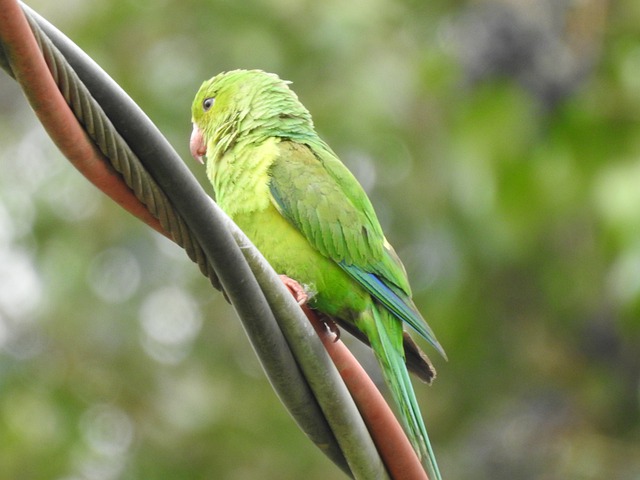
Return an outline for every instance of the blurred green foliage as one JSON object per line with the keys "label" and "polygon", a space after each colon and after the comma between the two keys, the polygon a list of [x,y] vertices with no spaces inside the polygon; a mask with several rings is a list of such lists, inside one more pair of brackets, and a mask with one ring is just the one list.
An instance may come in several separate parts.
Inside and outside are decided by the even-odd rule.
{"label": "blurred green foliage", "polygon": [[[401,1],[220,0],[88,2],[37,0],[31,4],[99,62],[151,116],[202,181],[204,172],[188,156],[191,99],[203,79],[230,68],[262,68],[294,81],[293,87],[314,116],[317,128],[361,180],[371,196],[389,238],[406,263],[418,302],[448,353],[449,363],[435,359],[440,375],[433,387],[416,386],[445,479],[638,479],[640,469],[640,6],[631,0],[511,2]],[[13,82],[2,74],[0,88],[0,478],[109,480],[142,478],[321,479],[340,477],[339,471],[298,431],[269,387],[233,313],[181,251],[118,208],[72,169],[48,140]],[[373,364],[364,349],[354,344],[366,365]]]}

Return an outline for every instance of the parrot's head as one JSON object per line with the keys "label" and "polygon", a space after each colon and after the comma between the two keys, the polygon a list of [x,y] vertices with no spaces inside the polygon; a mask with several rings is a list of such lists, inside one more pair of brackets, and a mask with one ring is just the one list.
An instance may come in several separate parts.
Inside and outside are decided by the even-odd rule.
{"label": "parrot's head", "polygon": [[299,101],[295,93],[288,88],[288,83],[274,74],[258,70],[235,70],[219,74],[203,83],[196,95],[192,105],[192,117],[193,129],[190,142],[190,153],[202,163],[208,149],[217,147],[221,152],[233,145],[234,139],[239,135],[263,129],[267,135],[282,136],[294,129],[309,128],[313,131],[313,124],[309,113]]}

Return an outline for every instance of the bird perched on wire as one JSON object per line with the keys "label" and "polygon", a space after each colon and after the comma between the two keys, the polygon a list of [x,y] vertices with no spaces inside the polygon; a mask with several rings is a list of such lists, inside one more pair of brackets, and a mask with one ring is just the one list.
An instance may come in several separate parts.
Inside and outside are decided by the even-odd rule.
{"label": "bird perched on wire", "polygon": [[202,163],[206,158],[206,173],[213,186],[217,203],[245,233],[278,273],[287,276],[311,307],[329,317],[371,346],[400,413],[406,433],[432,480],[441,478],[409,376],[407,366],[429,384],[436,373],[427,358],[404,330],[405,324],[425,339],[446,358],[444,351],[411,299],[411,289],[402,263],[384,235],[371,203],[359,183],[325,142],[317,135],[310,114],[286,83],[276,75],[257,70],[236,70],[220,74],[203,83],[196,95],[192,107],[193,132],[190,143],[191,154]]}

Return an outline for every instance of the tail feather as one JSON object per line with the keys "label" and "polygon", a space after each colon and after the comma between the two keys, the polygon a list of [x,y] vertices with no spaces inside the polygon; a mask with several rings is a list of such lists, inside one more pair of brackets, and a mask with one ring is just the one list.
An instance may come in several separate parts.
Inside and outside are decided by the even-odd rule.
{"label": "tail feather", "polygon": [[403,343],[403,331],[401,322],[384,309],[380,309],[374,305],[369,309],[372,322],[365,321],[367,325],[359,325],[366,333],[379,363],[385,380],[398,407],[407,434],[429,476],[430,480],[442,480],[422,417],[405,362]]}

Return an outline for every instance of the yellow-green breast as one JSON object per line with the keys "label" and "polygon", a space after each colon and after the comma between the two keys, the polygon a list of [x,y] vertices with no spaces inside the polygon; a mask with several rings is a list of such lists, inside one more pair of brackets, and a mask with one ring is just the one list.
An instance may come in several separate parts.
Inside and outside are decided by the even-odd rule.
{"label": "yellow-green breast", "polygon": [[[218,204],[244,232],[278,273],[286,275],[303,285],[311,296],[310,305],[327,314],[347,319],[365,309],[371,297],[340,267],[332,260],[319,253],[296,228],[279,213],[272,202],[269,187],[269,168],[278,152],[277,145],[280,139],[272,138],[260,145],[245,149],[233,149],[216,162],[209,162],[208,175],[214,186]],[[246,175],[245,168],[252,168],[252,175]]]}

